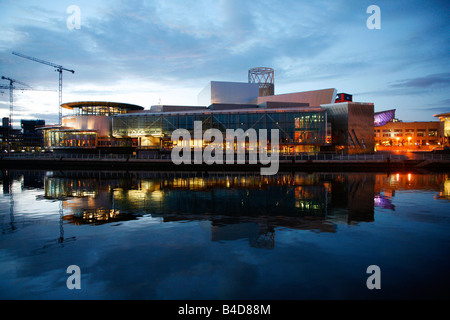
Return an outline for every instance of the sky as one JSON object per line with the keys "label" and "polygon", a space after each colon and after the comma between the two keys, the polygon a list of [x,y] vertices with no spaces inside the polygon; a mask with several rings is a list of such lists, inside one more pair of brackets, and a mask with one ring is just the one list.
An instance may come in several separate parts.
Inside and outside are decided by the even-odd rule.
{"label": "sky", "polygon": [[[433,115],[450,111],[450,38],[450,1],[321,0],[312,1],[294,0],[197,0],[97,1],[91,0],[47,1],[0,0],[0,75],[18,80],[31,86],[34,90],[14,91],[14,126],[20,126],[20,119],[44,119],[48,125],[58,123],[58,74],[53,67],[13,55],[13,51],[72,69],[75,73],[63,72],[62,102],[98,100],[137,104],[147,109],[156,104],[197,105],[197,94],[211,81],[226,81],[247,82],[249,68],[268,67],[275,69],[275,93],[280,94],[330,88],[353,95],[354,101],[375,103],[375,111],[396,109],[396,117],[404,121],[438,121]],[[0,118],[9,116],[9,89],[0,89]],[[370,5],[379,6],[379,17],[367,10]],[[369,29],[367,21],[379,23],[380,29]],[[0,85],[8,85],[9,81],[1,80]],[[73,5],[79,9],[79,15],[72,9]]]}

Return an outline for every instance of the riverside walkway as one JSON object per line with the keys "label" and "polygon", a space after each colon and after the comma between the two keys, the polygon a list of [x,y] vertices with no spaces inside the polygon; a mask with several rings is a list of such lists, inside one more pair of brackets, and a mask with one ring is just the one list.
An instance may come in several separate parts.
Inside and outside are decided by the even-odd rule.
{"label": "riverside walkway", "polygon": [[[81,169],[143,169],[147,170],[160,169],[207,170],[211,168],[217,169],[222,167],[229,170],[235,168],[249,170],[258,169],[263,165],[249,163],[248,154],[244,164],[238,164],[236,160],[233,164],[226,164],[225,160],[223,164],[187,164],[175,165],[170,158],[170,154],[162,155],[146,155],[142,156],[124,155],[72,154],[38,153],[11,153],[0,156],[0,168],[23,168],[46,169],[60,168]],[[312,170],[317,169],[324,170],[362,171],[411,170],[429,170],[450,171],[450,154],[429,153],[380,153],[356,155],[322,154],[309,155],[305,154],[286,155],[280,154],[279,159],[280,169],[293,170]]]}

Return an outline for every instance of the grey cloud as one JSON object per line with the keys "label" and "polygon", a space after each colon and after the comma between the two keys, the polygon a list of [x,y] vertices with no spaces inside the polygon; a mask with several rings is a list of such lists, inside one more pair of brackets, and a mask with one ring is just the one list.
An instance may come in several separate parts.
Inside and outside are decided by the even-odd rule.
{"label": "grey cloud", "polygon": [[447,87],[450,83],[450,73],[441,73],[439,74],[432,74],[427,76],[414,78],[411,79],[401,80],[396,83],[391,85],[391,87],[396,88],[419,88],[417,89],[426,88],[430,88]]}
{"label": "grey cloud", "polygon": [[436,107],[418,108],[414,109],[416,110],[425,111],[429,111],[435,113],[445,113],[450,112],[450,106],[446,106],[448,107]]}
{"label": "grey cloud", "polygon": [[443,113],[450,112],[450,99],[445,99],[443,100],[434,102],[436,103],[429,104],[426,106],[422,108],[418,108],[415,110],[419,110],[423,111],[424,110],[436,113]]}
{"label": "grey cloud", "polygon": [[[64,74],[64,92],[78,89],[72,94],[84,96],[86,87],[115,87],[123,83],[158,83],[165,87],[196,88],[211,80],[246,81],[248,68],[262,66],[275,68],[277,84],[295,84],[310,81],[339,84],[339,80],[362,82],[371,80],[371,74],[382,74],[386,79],[385,88],[364,90],[379,95],[394,97],[411,94],[417,95],[448,87],[447,61],[448,41],[443,35],[448,28],[445,2],[432,2],[424,8],[419,2],[405,3],[379,2],[382,12],[382,28],[379,32],[367,30],[365,23],[367,18],[366,7],[373,3],[342,0],[305,2],[295,0],[274,2],[270,0],[250,1],[223,0],[214,2],[205,0],[155,1],[138,1],[106,2],[91,15],[81,0],[79,4],[83,12],[81,30],[67,30],[65,20],[67,15],[45,5],[37,5],[33,19],[23,19],[23,23],[6,24],[7,32],[19,35],[14,39],[6,35],[0,38],[0,61],[2,72],[32,85],[49,89],[57,89],[58,75],[51,68],[11,55],[12,50],[70,67],[75,70],[75,74]],[[409,71],[411,65],[430,70],[430,76],[398,76],[403,72]],[[414,17],[418,17],[417,26],[410,28]],[[106,90],[103,94],[107,97],[110,91]],[[22,16],[27,17],[29,13],[22,12]],[[398,28],[405,21],[404,29]]]}
{"label": "grey cloud", "polygon": [[[430,97],[435,93],[443,92],[450,84],[450,73],[441,73],[439,74],[434,74],[422,77],[399,80],[387,84],[385,88],[381,88],[376,90],[354,93],[360,95],[383,96],[415,96],[419,97],[424,96]],[[434,100],[439,99],[439,96],[431,98]],[[439,105],[442,102],[438,102]]]}

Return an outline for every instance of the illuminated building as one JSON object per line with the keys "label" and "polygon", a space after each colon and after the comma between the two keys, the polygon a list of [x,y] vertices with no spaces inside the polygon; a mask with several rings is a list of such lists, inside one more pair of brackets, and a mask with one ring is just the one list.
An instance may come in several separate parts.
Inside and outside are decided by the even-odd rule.
{"label": "illuminated building", "polygon": [[434,115],[434,117],[438,117],[440,121],[440,129],[442,133],[442,144],[447,147],[450,147],[450,112],[446,113]]}
{"label": "illuminated building", "polygon": [[90,153],[94,152],[111,153],[130,153],[135,147],[135,142],[131,139],[117,139],[112,136],[112,117],[116,115],[144,109],[143,107],[131,104],[97,101],[88,101],[84,102],[75,102],[62,104],[62,108],[73,110],[73,115],[64,117],[61,126],[48,126],[43,128],[44,136],[44,147],[58,152],[85,152]]}
{"label": "illuminated building", "polygon": [[383,126],[390,122],[392,122],[395,117],[395,109],[391,109],[393,110],[390,110],[379,112],[374,113],[374,126],[377,127]]}
{"label": "illuminated building", "polygon": [[[171,133],[176,129],[181,128],[192,132],[194,128],[194,121],[202,121],[204,131],[212,128],[219,129],[223,134],[228,129],[258,130],[263,129],[278,129],[280,134],[280,150],[281,154],[306,153],[316,153],[322,150],[330,150],[334,151],[332,134],[332,129],[336,131],[343,130],[351,133],[351,138],[339,142],[339,152],[364,153],[373,152],[373,104],[361,103],[335,103],[336,89],[327,89],[276,95],[258,96],[260,92],[258,86],[253,83],[212,82],[200,92],[199,99],[205,106],[153,106],[151,110],[118,115],[113,118],[113,136],[117,138],[138,139],[138,148],[141,152],[153,150],[163,150],[168,151],[172,149]],[[330,115],[343,108],[347,111],[341,117],[351,120],[344,123],[330,121]],[[201,144],[204,148],[208,142],[202,141],[192,141],[191,145]],[[225,145],[223,149],[233,148]],[[353,118],[359,115],[359,119]]]}
{"label": "illuminated building", "polygon": [[[199,106],[156,105],[145,111],[141,106],[108,102],[76,102],[63,104],[62,107],[73,110],[73,115],[64,117],[61,126],[48,127],[44,128],[45,148],[61,152],[116,153],[134,153],[139,154],[168,152],[174,147],[171,137],[173,131],[177,129],[193,130],[194,121],[202,121],[202,130],[217,129],[224,133],[229,129],[256,130],[279,130],[279,145],[281,154],[308,153],[317,153],[321,151],[337,151],[341,153],[371,153],[374,149],[373,129],[374,107],[372,103],[353,102],[351,95],[342,94],[346,102],[337,102],[337,92],[334,88],[274,95],[272,94],[273,84],[273,69],[267,68],[263,70],[250,69],[248,83],[216,81],[211,81],[198,95]],[[191,146],[200,145],[204,147],[211,142],[191,140]],[[224,145],[224,151],[234,147]]]}
{"label": "illuminated building", "polygon": [[399,121],[395,122],[390,121],[383,125],[374,128],[375,141],[377,150],[417,150],[428,151],[443,147],[442,146],[442,132],[440,128],[440,123],[436,121],[424,122],[403,122]]}
{"label": "illuminated building", "polygon": [[[117,116],[113,119],[113,136],[123,138],[138,139],[139,150],[172,150],[171,132],[175,129],[181,128],[194,132],[194,121],[201,121],[203,130],[215,128],[224,133],[228,129],[242,129],[246,131],[251,128],[256,130],[263,129],[280,129],[280,148],[282,153],[305,152],[314,152],[326,144],[326,112],[323,108],[295,107],[285,103],[283,107],[279,107],[275,109],[267,108],[238,108],[231,110],[214,110],[208,109],[185,112],[187,111],[158,112],[136,113]],[[206,144],[206,141],[192,141],[192,147],[196,142]],[[225,146],[226,150],[231,146]]]}

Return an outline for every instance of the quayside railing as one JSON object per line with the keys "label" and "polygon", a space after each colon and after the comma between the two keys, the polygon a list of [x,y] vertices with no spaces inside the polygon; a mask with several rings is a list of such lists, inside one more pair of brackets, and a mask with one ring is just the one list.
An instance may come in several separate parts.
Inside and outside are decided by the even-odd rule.
{"label": "quayside railing", "polygon": [[[410,160],[430,160],[435,161],[450,160],[450,154],[439,154],[431,153],[419,153],[397,154],[380,153],[368,154],[345,155],[341,154],[307,154],[303,153],[289,154],[279,153],[279,159],[281,161],[337,161],[351,161],[387,161]],[[120,161],[139,160],[171,160],[171,154],[145,154],[139,155],[117,154],[69,154],[47,153],[9,153],[0,155],[0,159],[43,159],[54,160],[59,159],[101,160],[116,160]],[[249,161],[249,155],[246,153],[245,161]],[[224,164],[227,156],[224,152]],[[237,160],[236,154],[235,159]]]}

